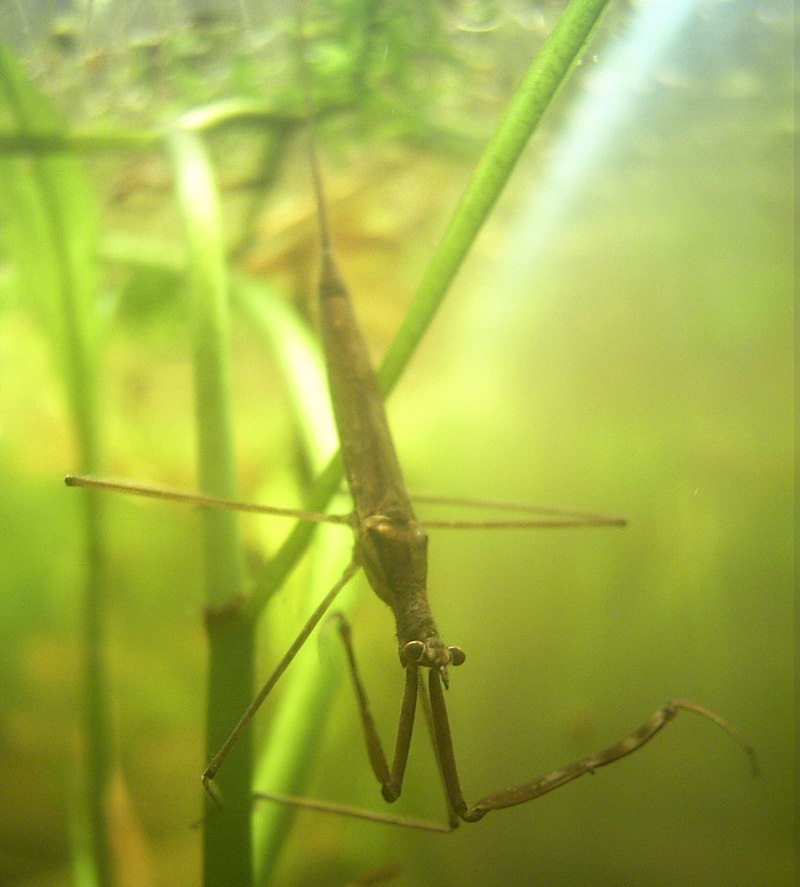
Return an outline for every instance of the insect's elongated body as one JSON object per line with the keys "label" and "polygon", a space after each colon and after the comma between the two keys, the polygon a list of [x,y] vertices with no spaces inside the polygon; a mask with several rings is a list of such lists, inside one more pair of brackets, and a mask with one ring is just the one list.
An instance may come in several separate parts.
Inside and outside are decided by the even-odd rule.
{"label": "insect's elongated body", "polygon": [[447,664],[463,662],[463,653],[456,648],[449,649],[441,642],[427,599],[427,535],[416,518],[403,479],[377,381],[352,305],[334,258],[330,242],[318,168],[312,140],[312,165],[319,212],[322,249],[319,300],[320,327],[334,412],[348,485],[353,499],[357,557],[374,591],[394,612],[401,663],[415,662],[435,668],[447,683]]}

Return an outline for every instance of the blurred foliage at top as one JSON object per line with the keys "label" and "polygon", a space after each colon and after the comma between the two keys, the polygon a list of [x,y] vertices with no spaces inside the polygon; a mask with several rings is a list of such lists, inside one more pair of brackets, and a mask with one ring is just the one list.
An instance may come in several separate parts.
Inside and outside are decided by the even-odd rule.
{"label": "blurred foliage at top", "polygon": [[278,112],[301,109],[297,68],[300,26],[303,30],[318,109],[359,106],[364,114],[362,129],[375,135],[377,122],[383,130],[411,136],[456,122],[462,127],[477,119],[474,112],[504,100],[519,73],[517,48],[524,46],[526,55],[547,34],[565,3],[561,2],[528,3],[487,0],[323,0],[194,4],[178,2],[127,5],[107,0],[8,7],[0,12],[0,29],[41,87],[68,114],[72,124],[102,120],[104,124],[147,125],[194,104],[235,96],[263,99]]}

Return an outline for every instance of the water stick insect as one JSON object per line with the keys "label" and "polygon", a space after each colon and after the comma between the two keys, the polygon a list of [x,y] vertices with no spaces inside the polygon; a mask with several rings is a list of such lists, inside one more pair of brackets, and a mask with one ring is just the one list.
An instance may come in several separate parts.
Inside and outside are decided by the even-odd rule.
{"label": "water stick insect", "polygon": [[[469,805],[461,789],[443,690],[449,687],[449,671],[465,663],[465,651],[442,640],[427,599],[427,534],[415,514],[403,478],[378,385],[332,246],[312,118],[309,112],[309,157],[318,218],[321,258],[318,292],[320,329],[326,361],[331,396],[348,486],[354,503],[351,523],[355,538],[354,555],[343,576],[300,634],[305,641],[342,585],[361,566],[374,592],[393,611],[400,664],[406,675],[393,758],[390,765],[382,746],[356,662],[347,622],[339,616],[341,636],[357,700],[370,763],[386,801],[395,801],[401,794],[418,699],[422,699],[430,720],[431,732],[451,814],[468,823],[479,820],[490,811],[525,803],[637,750],[659,732],[682,709],[695,712],[731,733],[752,757],[752,749],[730,724],[710,709],[686,700],[673,700],[653,713],[642,726],[602,751],[515,786],[488,795]],[[203,784],[208,788],[233,743],[271,689],[284,666],[283,660],[203,774]],[[548,521],[487,522],[485,526],[549,526],[618,525],[623,521],[596,515],[565,513]],[[420,674],[427,672],[427,691]]]}
{"label": "water stick insect", "polygon": [[[202,775],[203,785],[213,793],[213,780],[236,741],[347,582],[363,567],[372,589],[394,614],[400,664],[406,677],[392,762],[387,759],[368,705],[367,696],[357,668],[346,621],[339,622],[371,767],[387,801],[395,801],[401,793],[419,699],[427,717],[451,815],[449,826],[478,820],[491,811],[526,803],[637,750],[657,734],[681,709],[692,711],[728,731],[753,758],[752,749],[728,722],[702,705],[677,699],[656,710],[641,727],[599,752],[509,788],[491,793],[470,804],[462,794],[444,696],[451,670],[465,663],[465,651],[442,640],[427,599],[427,536],[415,513],[403,480],[378,385],[332,249],[311,118],[309,112],[309,154],[320,231],[321,261],[319,292],[320,329],[345,471],[354,507],[351,515],[335,516],[261,506],[243,506],[194,495],[165,493],[131,485],[70,478],[69,483],[174,499],[202,505],[213,505],[350,525],[356,538],[353,557],[340,579],[321,602]],[[482,521],[479,526],[597,526],[621,523],[598,515],[563,511],[543,520]],[[330,810],[334,807],[295,799],[291,803]],[[427,526],[456,526],[453,522],[428,522]]]}
{"label": "water stick insect", "polygon": [[[473,823],[491,811],[526,803],[641,748],[682,710],[695,712],[730,733],[753,759],[752,749],[728,722],[704,706],[685,700],[673,700],[657,710],[639,727],[608,748],[519,784],[484,796],[472,804],[466,800],[461,789],[444,694],[452,669],[465,663],[465,651],[443,640],[430,609],[427,594],[427,536],[406,490],[379,388],[332,246],[311,116],[309,112],[309,157],[318,217],[321,258],[319,286],[319,321],[332,401],[347,481],[355,509],[349,516],[323,515],[262,506],[242,506],[187,494],[164,493],[131,485],[72,478],[69,482],[146,495],[157,495],[204,505],[220,505],[314,520],[349,524],[355,537],[354,556],[340,579],[321,602],[202,775],[203,785],[214,794],[213,780],[234,744],[347,582],[362,568],[373,590],[394,614],[399,659],[405,678],[394,752],[390,761],[385,754],[356,663],[347,622],[339,616],[338,624],[356,697],[370,765],[388,803],[400,797],[419,699],[428,721],[450,813],[449,831],[460,820]],[[556,512],[544,520],[528,519],[473,523],[485,527],[620,525],[621,520],[581,512]],[[348,812],[335,805],[259,794],[261,798],[286,801],[300,806]],[[428,522],[427,526],[454,527],[465,522]],[[394,818],[364,813],[364,817],[395,822]]]}

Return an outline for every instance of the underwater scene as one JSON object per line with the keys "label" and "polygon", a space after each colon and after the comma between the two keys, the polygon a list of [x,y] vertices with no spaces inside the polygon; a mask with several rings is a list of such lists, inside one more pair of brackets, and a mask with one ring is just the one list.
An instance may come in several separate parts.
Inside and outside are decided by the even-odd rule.
{"label": "underwater scene", "polygon": [[[0,6],[0,735],[0,886],[155,887],[159,885],[475,887],[789,887],[797,882],[794,543],[794,8],[787,0],[285,0],[271,3],[170,0],[25,0]],[[391,767],[405,684],[392,612],[358,572],[288,662],[286,651],[353,557],[352,524],[235,511],[161,497],[169,490],[318,513],[349,515],[354,503],[343,481],[316,304],[321,246],[308,152],[313,127],[333,249],[378,376],[404,480],[428,539],[427,596],[443,641],[466,652],[445,693],[457,777],[467,805],[499,795],[509,806],[455,827],[442,774],[442,740],[421,690],[400,799],[387,805],[374,772],[338,628],[346,616],[370,714]],[[279,662],[286,668],[204,793],[200,775]],[[65,486],[67,474],[156,489],[158,498]],[[585,777],[546,793],[529,782],[591,756]],[[648,724],[657,735],[608,767],[603,752]],[[671,699],[702,710],[662,710]],[[304,798],[305,809],[264,796]]]}

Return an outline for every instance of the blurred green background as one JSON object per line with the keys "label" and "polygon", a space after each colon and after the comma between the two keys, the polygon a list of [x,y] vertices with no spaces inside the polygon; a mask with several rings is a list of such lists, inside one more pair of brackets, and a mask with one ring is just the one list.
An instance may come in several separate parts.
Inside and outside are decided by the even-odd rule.
{"label": "blurred green background", "polygon": [[[738,748],[711,725],[685,714],[636,756],[527,806],[494,814],[449,836],[429,835],[317,814],[301,814],[283,855],[276,884],[342,885],[392,862],[401,865],[397,885],[787,886],[794,883],[793,418],[792,15],[788,2],[705,2],[686,5],[682,27],[636,68],[624,68],[644,5],[618,4],[523,160],[390,404],[390,417],[410,489],[605,511],[629,518],[626,530],[431,532],[430,594],[442,634],[469,654],[448,695],[462,785],[469,800],[604,748],[673,696],[702,702],[734,721],[757,747],[763,774],[754,782]],[[52,350],[35,314],[13,291],[13,269],[4,258],[0,273],[0,539],[2,567],[0,885],[73,884],[69,846],[80,735],[76,711],[81,668],[77,605],[82,566],[76,491],[65,490],[60,477],[76,467],[71,427]],[[204,644],[197,516],[189,508],[108,499],[108,646],[117,777],[112,798],[113,845],[123,885],[199,884],[199,772],[202,766]],[[470,75],[445,87],[418,127],[377,107],[322,132],[337,248],[377,357],[384,351],[482,143],[560,4],[535,12],[500,3],[448,6],[452,52]],[[90,180],[101,199],[104,248],[100,310],[107,319],[101,382],[106,473],[193,489],[193,412],[186,338],[170,279],[131,273],[117,257],[134,243],[178,251],[168,175],[158,151],[86,157]],[[207,44],[189,67],[107,17],[58,19],[47,9],[62,46],[56,54],[33,11],[14,48],[61,109],[89,122],[137,123],[252,83],[244,55],[223,65],[234,30],[188,28],[179,35]],[[304,468],[281,380],[247,322],[234,322],[237,451],[243,494],[283,505],[301,488]],[[250,243],[235,261],[298,298],[307,295],[314,270],[314,230],[302,151],[295,145]],[[312,772],[309,796],[382,809],[344,683]],[[402,685],[390,613],[365,591],[354,614],[356,644],[384,742],[392,743]],[[397,813],[443,819],[443,806],[430,752],[420,729]],[[265,675],[305,612],[295,593],[308,576],[304,569],[269,608],[261,671]],[[246,182],[235,141],[215,143],[227,214],[236,220],[260,186]],[[275,548],[273,538],[252,520],[245,527],[255,563]],[[324,630],[301,655],[337,660],[336,641]],[[256,723],[266,742],[270,704]],[[4,34],[20,22],[5,10]],[[183,74],[166,82],[152,70]],[[343,559],[351,540],[340,530]]]}

